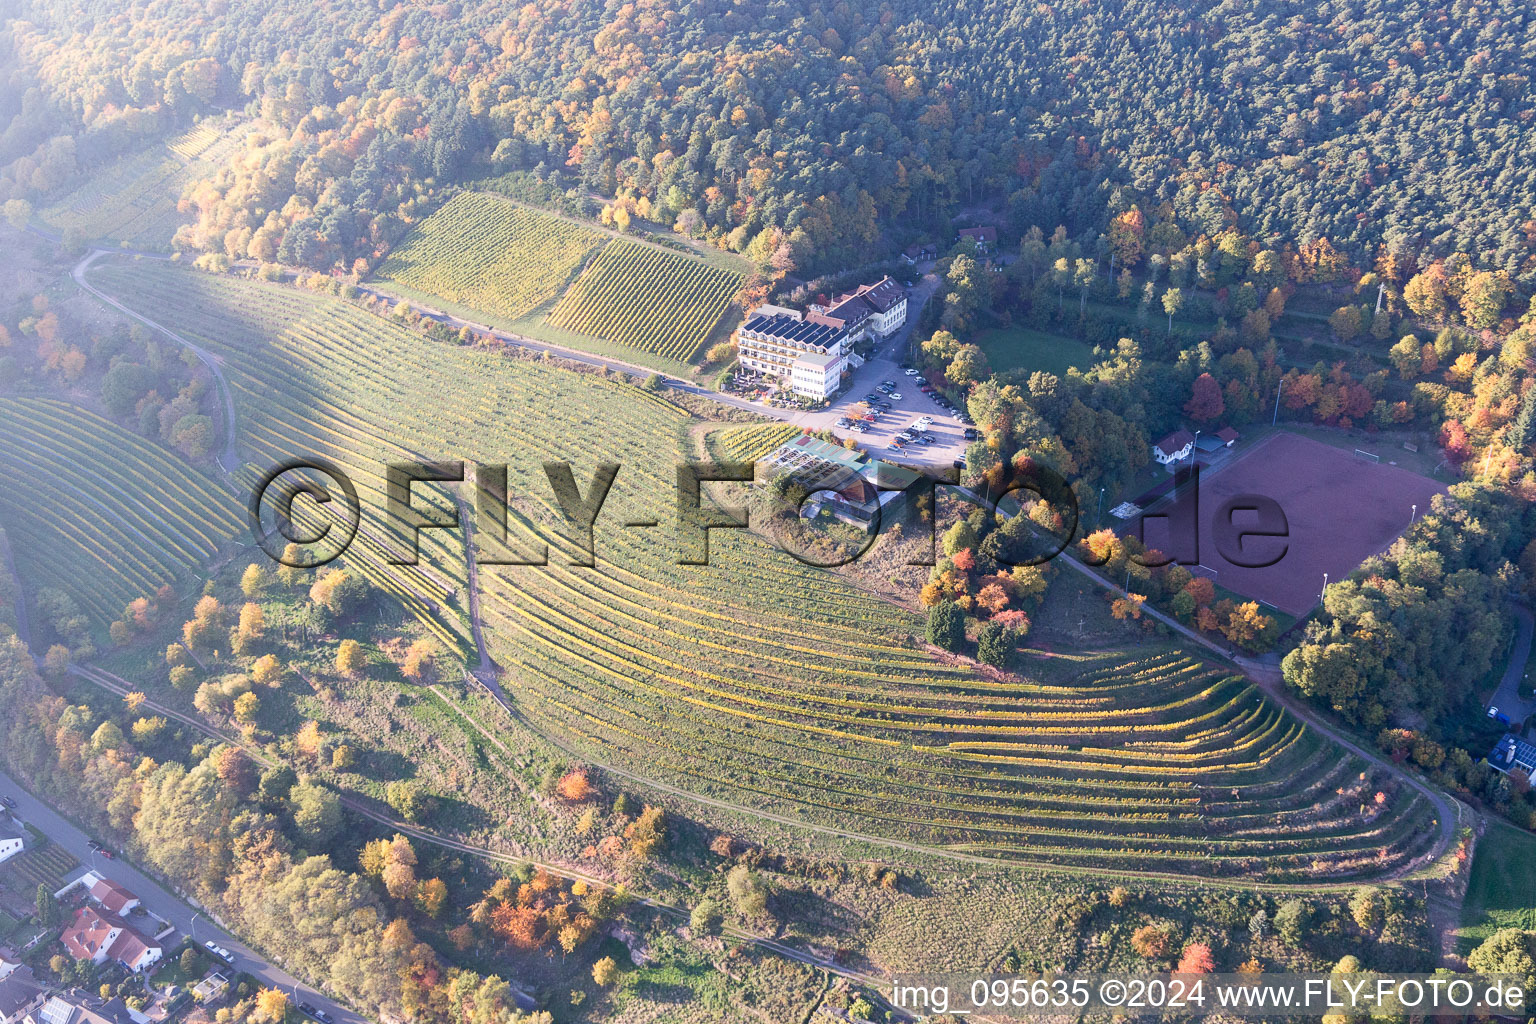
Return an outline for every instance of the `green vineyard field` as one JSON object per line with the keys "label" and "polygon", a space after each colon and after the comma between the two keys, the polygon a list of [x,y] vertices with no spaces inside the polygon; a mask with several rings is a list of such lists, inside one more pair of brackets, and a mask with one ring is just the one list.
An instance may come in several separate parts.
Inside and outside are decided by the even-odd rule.
{"label": "green vineyard field", "polygon": [[[697,794],[836,828],[1017,861],[1288,881],[1364,878],[1401,868],[1434,843],[1429,804],[1390,773],[1341,751],[1246,682],[1171,644],[1072,653],[1025,651],[1015,676],[985,676],[960,663],[939,661],[920,646],[921,620],[831,573],[805,566],[752,533],[714,531],[708,566],[680,565],[674,472],[694,444],[690,415],[666,401],[638,400],[634,386],[470,348],[436,343],[349,304],[270,284],[199,274],[169,266],[115,261],[91,269],[93,282],[154,309],[158,319],[220,355],[236,398],[243,458],[259,467],[293,456],[324,455],[348,470],[358,485],[376,552],[404,542],[379,521],[385,461],[405,457],[508,463],[512,545],[524,551],[539,539],[551,545],[547,566],[481,564],[481,603],[488,644],[522,720],[566,747]],[[599,461],[621,465],[598,526],[656,519],[656,530],[598,529],[596,567],[572,566],[573,546],[540,467],[545,460],[567,460],[584,488]],[[423,531],[419,567],[391,567],[378,557],[375,572],[455,629],[466,575],[461,531]],[[729,429],[716,442],[746,453],[773,441],[768,431]],[[451,507],[449,490],[418,487],[418,502]]]}
{"label": "green vineyard field", "polygon": [[434,298],[508,319],[520,317],[559,295],[585,260],[605,242],[604,234],[485,193],[460,192],[422,222],[390,256],[378,271],[377,279],[414,298],[429,301]]}
{"label": "green vineyard field", "polygon": [[801,435],[803,428],[790,424],[753,424],[712,431],[705,440],[711,455],[724,461],[740,461],[749,462],[761,459],[776,448]]}
{"label": "green vineyard field", "polygon": [[725,313],[742,277],[689,258],[617,239],[609,243],[568,290],[548,316],[552,324],[685,362],[691,360]]}
{"label": "green vineyard field", "polygon": [[123,244],[135,248],[168,250],[177,228],[189,219],[176,208],[187,184],[211,172],[238,142],[239,132],[205,123],[166,144],[120,158],[97,170],[70,189],[66,195],[41,210],[40,219],[57,230],[78,230],[88,239]]}
{"label": "green vineyard field", "polygon": [[56,587],[71,595],[99,627],[119,617],[125,605],[209,562],[242,528],[243,516],[236,498],[189,468],[177,455],[89,411],[62,401],[44,399],[0,398],[0,431],[8,440],[0,449],[0,519],[6,528],[19,573],[30,594],[43,587]]}

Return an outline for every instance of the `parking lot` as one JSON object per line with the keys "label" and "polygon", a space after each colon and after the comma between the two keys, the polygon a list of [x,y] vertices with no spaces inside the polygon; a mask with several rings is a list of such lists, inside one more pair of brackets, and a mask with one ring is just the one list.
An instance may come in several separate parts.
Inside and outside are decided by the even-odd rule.
{"label": "parking lot", "polygon": [[[907,374],[894,359],[880,354],[856,371],[852,385],[841,394],[830,409],[814,415],[825,422],[805,425],[832,430],[839,437],[854,437],[860,446],[878,458],[918,466],[949,466],[962,457],[968,444],[964,437],[966,426],[959,419],[960,411],[941,408],[935,395],[922,392],[915,376]],[[859,421],[865,429],[856,430],[851,426],[838,426],[838,421],[857,416],[871,394],[891,408],[879,412],[876,420]],[[896,437],[922,417],[928,417],[930,423],[923,433],[934,438],[933,443],[898,444]],[[887,381],[896,386],[882,393],[879,386]]]}

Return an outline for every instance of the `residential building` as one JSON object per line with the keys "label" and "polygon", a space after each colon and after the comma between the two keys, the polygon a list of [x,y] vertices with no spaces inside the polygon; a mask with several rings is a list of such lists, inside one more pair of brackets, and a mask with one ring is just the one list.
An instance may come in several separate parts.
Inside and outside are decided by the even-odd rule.
{"label": "residential building", "polygon": [[26,1014],[21,1020],[26,1024],[136,1024],[125,1002],[117,998],[106,1001],[95,999],[76,989],[67,993],[51,996],[36,1009]]}
{"label": "residential building", "polygon": [[1501,772],[1519,772],[1529,777],[1536,776],[1536,746],[1514,735],[1505,735],[1486,758],[1489,766]]}
{"label": "residential building", "polygon": [[37,982],[30,968],[23,966],[8,972],[0,982],[0,1024],[17,1024],[31,1011],[41,1006],[44,1000],[44,991]]}
{"label": "residential building", "polygon": [[4,820],[0,822],[0,864],[18,855],[23,851],[25,844],[21,831],[13,819],[6,815]]}
{"label": "residential building", "polygon": [[1167,466],[1189,458],[1195,445],[1195,437],[1187,430],[1181,428],[1155,443],[1152,447],[1152,455],[1159,464]]}
{"label": "residential building", "polygon": [[60,938],[66,949],[75,960],[91,960],[96,965],[112,958],[133,972],[141,971],[160,960],[163,950],[157,942],[142,935],[116,915],[88,906],[76,910],[70,925],[65,928]]}
{"label": "residential building", "polygon": [[119,916],[127,914],[140,906],[140,900],[136,895],[122,886],[97,874],[89,887],[90,897],[107,912]]}
{"label": "residential building", "polygon": [[937,247],[931,243],[919,243],[908,247],[902,254],[903,259],[909,264],[913,265],[926,260],[934,259],[937,255]]}
{"label": "residential building", "polygon": [[958,229],[956,241],[970,240],[975,242],[978,250],[984,254],[991,252],[996,247],[997,237],[996,228],[991,225]]}

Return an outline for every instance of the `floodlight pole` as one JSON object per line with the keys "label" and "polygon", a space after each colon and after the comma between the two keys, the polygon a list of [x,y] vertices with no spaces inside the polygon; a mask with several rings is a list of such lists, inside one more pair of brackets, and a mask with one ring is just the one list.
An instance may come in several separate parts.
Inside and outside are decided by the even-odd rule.
{"label": "floodlight pole", "polygon": [[1272,427],[1276,425],[1278,414],[1278,408],[1280,401],[1281,393],[1283,390],[1284,378],[1282,377],[1279,382],[1272,418]]}
{"label": "floodlight pole", "polygon": [[1102,524],[1102,503],[1106,487],[1101,487],[1096,514],[1096,527]]}
{"label": "floodlight pole", "polygon": [[1326,594],[1326,590],[1328,583],[1328,573],[1324,572],[1323,575],[1323,579],[1322,590],[1320,594],[1320,601],[1325,600]]}
{"label": "floodlight pole", "polygon": [[1411,510],[1410,525],[1415,521],[1416,517],[1416,507],[1417,509],[1416,503],[1411,506]]}

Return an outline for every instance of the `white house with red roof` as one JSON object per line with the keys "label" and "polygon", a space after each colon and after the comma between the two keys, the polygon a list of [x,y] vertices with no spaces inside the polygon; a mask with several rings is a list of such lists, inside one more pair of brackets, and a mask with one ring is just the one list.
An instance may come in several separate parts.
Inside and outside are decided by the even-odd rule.
{"label": "white house with red roof", "polygon": [[76,910],[70,923],[61,934],[60,939],[69,954],[76,960],[88,960],[99,965],[111,958],[134,972],[142,971],[160,960],[164,951],[159,943],[142,935],[118,916],[90,905]]}
{"label": "white house with red roof", "polygon": [[1158,441],[1152,447],[1152,455],[1159,464],[1167,466],[1190,457],[1195,444],[1195,436],[1187,430],[1181,428]]}
{"label": "white house with red roof", "polygon": [[88,883],[90,897],[108,913],[120,916],[130,913],[141,904],[137,896],[116,882],[96,874]]}

